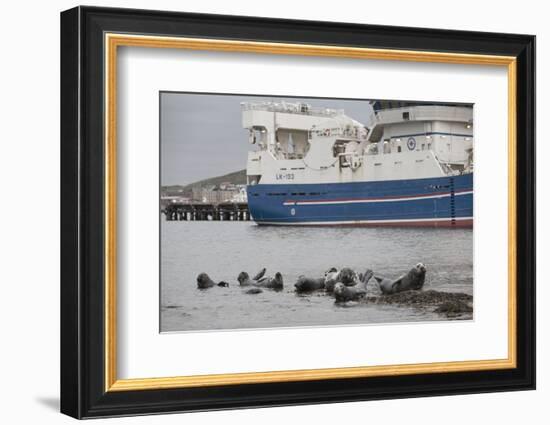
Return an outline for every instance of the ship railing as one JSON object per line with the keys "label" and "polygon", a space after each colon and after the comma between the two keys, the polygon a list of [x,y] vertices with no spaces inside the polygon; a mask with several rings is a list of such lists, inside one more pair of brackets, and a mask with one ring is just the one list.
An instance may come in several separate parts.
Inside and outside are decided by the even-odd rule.
{"label": "ship railing", "polygon": [[[375,115],[375,119],[376,123],[387,123],[401,122],[407,120],[413,121],[422,120],[439,120],[443,119],[462,122],[472,122],[472,108],[465,106],[428,105],[418,105],[416,106],[403,107],[383,110],[378,111]],[[408,113],[407,118],[403,116]]]}
{"label": "ship railing", "polygon": [[261,102],[257,103],[249,102],[241,102],[241,111],[261,111],[276,112],[298,114],[305,115],[333,117],[343,115],[345,111],[342,109],[336,109],[316,107],[312,107],[311,105],[303,103],[270,102]]}
{"label": "ship railing", "polygon": [[363,129],[359,127],[348,128],[334,127],[332,128],[315,128],[310,130],[308,134],[309,139],[315,136],[318,137],[344,137],[348,138],[362,141],[367,139],[368,132]]}

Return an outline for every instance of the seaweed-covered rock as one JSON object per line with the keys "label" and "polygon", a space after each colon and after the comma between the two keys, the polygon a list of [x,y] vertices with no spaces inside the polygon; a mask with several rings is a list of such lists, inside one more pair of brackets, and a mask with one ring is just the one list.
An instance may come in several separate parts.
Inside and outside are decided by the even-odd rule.
{"label": "seaweed-covered rock", "polygon": [[402,292],[388,295],[376,296],[371,296],[367,298],[368,302],[380,304],[391,304],[415,306],[438,306],[443,303],[460,301],[465,303],[472,302],[473,296],[463,293],[442,292],[434,290],[419,291],[415,290]]}
{"label": "seaweed-covered rock", "polygon": [[462,293],[442,292],[434,290],[419,291],[414,290],[394,294],[377,296],[370,296],[365,299],[367,303],[382,304],[417,308],[420,309],[429,309],[435,307],[432,311],[438,314],[444,315],[449,318],[461,317],[462,316],[467,317],[473,313],[473,299],[472,295]]}
{"label": "seaweed-covered rock", "polygon": [[449,317],[456,317],[461,315],[465,313],[473,313],[473,308],[471,304],[460,300],[455,300],[453,301],[448,301],[444,302],[437,307],[434,311],[436,313],[443,314]]}

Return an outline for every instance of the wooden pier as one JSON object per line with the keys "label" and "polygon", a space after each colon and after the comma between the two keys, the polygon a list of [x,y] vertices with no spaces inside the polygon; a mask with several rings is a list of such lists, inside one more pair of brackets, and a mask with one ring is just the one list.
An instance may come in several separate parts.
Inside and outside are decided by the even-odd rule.
{"label": "wooden pier", "polygon": [[217,204],[207,203],[172,203],[164,206],[162,210],[167,221],[250,221],[251,217],[249,212],[247,203],[221,203]]}

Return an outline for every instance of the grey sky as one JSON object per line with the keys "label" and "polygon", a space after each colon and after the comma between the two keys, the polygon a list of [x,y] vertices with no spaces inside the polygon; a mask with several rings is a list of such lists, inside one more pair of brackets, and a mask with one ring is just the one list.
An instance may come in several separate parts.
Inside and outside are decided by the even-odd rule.
{"label": "grey sky", "polygon": [[252,148],[248,142],[248,133],[241,125],[241,102],[281,101],[294,102],[306,102],[314,106],[343,109],[347,115],[363,123],[367,122],[368,113],[367,100],[344,100],[324,99],[221,95],[163,92],[160,99],[161,107],[161,185],[186,184],[206,178],[221,175],[246,168],[247,152]]}

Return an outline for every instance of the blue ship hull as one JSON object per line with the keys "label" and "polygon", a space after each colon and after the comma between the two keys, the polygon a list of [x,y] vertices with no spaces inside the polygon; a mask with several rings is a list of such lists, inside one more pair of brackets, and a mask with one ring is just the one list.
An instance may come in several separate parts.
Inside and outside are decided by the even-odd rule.
{"label": "blue ship hull", "polygon": [[317,184],[266,184],[248,185],[247,190],[249,210],[255,223],[270,225],[321,225],[398,226],[461,227],[473,227],[473,173],[456,176],[421,179],[343,183]]}

